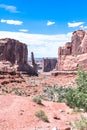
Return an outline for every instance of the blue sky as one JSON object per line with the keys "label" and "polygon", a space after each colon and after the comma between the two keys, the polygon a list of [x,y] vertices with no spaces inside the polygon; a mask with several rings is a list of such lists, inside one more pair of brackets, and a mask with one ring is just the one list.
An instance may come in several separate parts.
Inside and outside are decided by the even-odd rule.
{"label": "blue sky", "polygon": [[57,57],[58,51],[58,47],[63,45],[68,41],[70,41],[72,32],[79,29],[87,29],[87,0],[80,1],[78,0],[31,0],[20,0],[22,1],[16,0],[5,0],[7,1],[0,0],[0,38],[4,38],[8,37],[10,38],[14,38],[23,42],[27,44],[28,45],[29,53],[29,57],[32,50],[35,54],[35,57]]}

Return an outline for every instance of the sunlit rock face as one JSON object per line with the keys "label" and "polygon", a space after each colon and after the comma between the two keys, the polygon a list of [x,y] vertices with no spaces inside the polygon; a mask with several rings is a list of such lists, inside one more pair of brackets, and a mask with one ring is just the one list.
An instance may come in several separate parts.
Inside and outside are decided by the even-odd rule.
{"label": "sunlit rock face", "polygon": [[5,71],[9,71],[13,70],[18,71],[25,71],[30,74],[34,74],[34,69],[29,65],[28,64],[28,60],[27,62],[28,56],[28,54],[27,45],[18,41],[19,40],[9,39],[11,38],[6,38],[4,39],[0,39],[0,72],[1,70]]}
{"label": "sunlit rock face", "polygon": [[82,66],[84,70],[87,70],[87,31],[82,30],[78,30],[78,31],[73,32],[71,39],[71,42],[68,42],[64,45],[66,46],[60,47],[59,46],[58,53],[58,70],[63,71],[68,71],[77,70],[78,66]]}
{"label": "sunlit rock face", "polygon": [[43,59],[42,66],[43,73],[44,72],[49,72],[53,70],[54,69],[56,69],[57,59],[55,58],[50,58],[52,59],[47,58]]}

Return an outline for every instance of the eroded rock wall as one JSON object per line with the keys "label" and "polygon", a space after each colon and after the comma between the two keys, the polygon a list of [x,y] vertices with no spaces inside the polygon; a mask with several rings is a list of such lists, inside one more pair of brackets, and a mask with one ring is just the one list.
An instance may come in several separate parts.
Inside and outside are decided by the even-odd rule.
{"label": "eroded rock wall", "polygon": [[82,30],[78,30],[78,31],[73,32],[71,39],[71,42],[68,42],[64,45],[66,46],[60,47],[59,46],[58,53],[58,70],[63,71],[71,71],[75,70],[73,71],[77,70],[78,66],[82,66],[84,70],[87,70],[87,31]]}
{"label": "eroded rock wall", "polygon": [[57,60],[56,58],[51,58],[53,59],[45,58],[47,59],[43,59],[43,63],[42,68],[43,72],[47,72],[51,71],[56,68]]}
{"label": "eroded rock wall", "polygon": [[33,68],[28,64],[28,54],[27,45],[18,41],[19,40],[9,39],[11,38],[7,38],[3,39],[0,39],[0,70],[7,71],[11,71],[11,69],[12,69],[16,71],[25,71],[31,75],[35,74],[35,72]]}

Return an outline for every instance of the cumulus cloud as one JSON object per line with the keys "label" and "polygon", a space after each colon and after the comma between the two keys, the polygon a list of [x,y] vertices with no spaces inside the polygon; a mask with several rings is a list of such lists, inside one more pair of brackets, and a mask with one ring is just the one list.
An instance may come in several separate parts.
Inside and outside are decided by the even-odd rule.
{"label": "cumulus cloud", "polygon": [[81,25],[80,28],[83,29],[87,29],[87,26],[85,26]]}
{"label": "cumulus cloud", "polygon": [[26,29],[19,29],[20,32],[28,32],[28,30]]}
{"label": "cumulus cloud", "polygon": [[71,38],[71,34],[73,33],[62,34],[54,35],[46,35],[36,34],[32,34],[20,32],[12,32],[4,31],[0,31],[0,38],[13,38],[18,40],[22,42],[27,44],[28,48],[29,56],[30,58],[30,52],[33,51],[35,55],[35,57],[58,57],[58,47],[64,45],[68,40],[69,42]]}
{"label": "cumulus cloud", "polygon": [[0,22],[3,23],[16,25],[22,25],[24,23],[22,21],[16,20],[9,20],[1,19]]}
{"label": "cumulus cloud", "polygon": [[47,26],[49,26],[55,24],[55,22],[49,21],[47,22]]}
{"label": "cumulus cloud", "polygon": [[19,12],[15,6],[3,4],[0,4],[0,8],[2,8],[12,13],[19,13]]}
{"label": "cumulus cloud", "polygon": [[85,23],[83,22],[74,22],[70,23],[69,21],[68,26],[69,27],[77,27]]}

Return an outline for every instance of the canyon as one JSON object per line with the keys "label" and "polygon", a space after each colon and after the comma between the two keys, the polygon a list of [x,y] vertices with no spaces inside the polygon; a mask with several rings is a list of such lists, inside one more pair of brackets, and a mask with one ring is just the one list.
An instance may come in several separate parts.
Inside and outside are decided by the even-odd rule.
{"label": "canyon", "polygon": [[[0,109],[0,130],[53,130],[71,130],[71,126],[70,123],[80,119],[81,115],[83,115],[87,117],[87,112],[82,111],[80,112],[74,112],[74,109],[70,108],[67,103],[62,102],[58,102],[58,90],[60,95],[60,87],[65,89],[66,88],[71,87],[69,88],[74,88],[78,87],[76,86],[77,70],[80,65],[85,70],[87,70],[87,31],[81,30],[79,30],[72,33],[71,42],[67,42],[64,47],[59,47],[58,52],[58,61],[57,59],[53,59],[45,58],[41,62],[42,66],[39,66],[40,69],[43,68],[43,72],[38,72],[37,70],[38,66],[36,62],[35,61],[34,54],[35,53],[31,52],[31,64],[28,63],[28,53],[27,46],[26,44],[14,39],[7,38],[3,39],[0,39]],[[40,110],[44,111],[46,114],[48,118],[49,122],[45,122],[36,116],[35,113]],[[33,101],[33,96],[38,96],[41,98],[42,102],[43,103],[39,104]]]}

